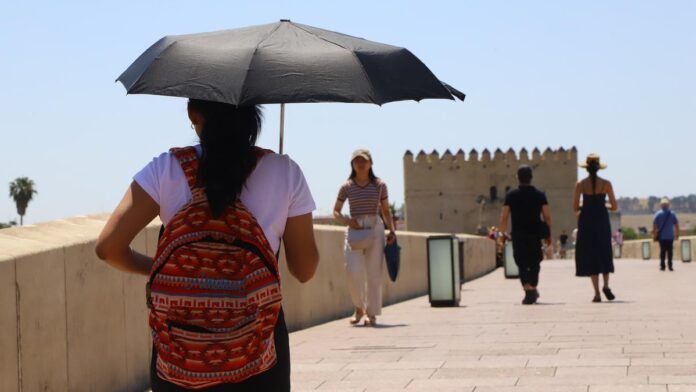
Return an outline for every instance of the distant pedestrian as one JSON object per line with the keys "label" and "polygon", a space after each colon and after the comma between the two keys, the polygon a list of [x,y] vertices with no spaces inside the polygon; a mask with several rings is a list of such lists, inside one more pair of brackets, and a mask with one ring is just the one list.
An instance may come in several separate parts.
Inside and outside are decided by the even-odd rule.
{"label": "distant pedestrian", "polygon": [[[601,169],[605,169],[606,165],[601,163],[599,155],[589,154],[584,162],[579,165],[587,170],[589,175],[576,184],[573,207],[578,215],[578,227],[575,253],[576,267],[576,276],[590,276],[594,290],[594,297],[592,302],[601,302],[599,287],[599,274],[603,275],[604,284],[602,290],[608,300],[613,300],[615,297],[609,286],[609,274],[614,272],[613,256],[611,243],[612,237],[608,210],[606,203],[607,196],[609,201],[609,209],[616,210],[617,204],[612,185],[608,180],[598,177],[597,172]],[[582,204],[579,202],[582,195]]]}
{"label": "distant pedestrian", "polygon": [[673,265],[672,261],[673,255],[673,241],[679,240],[679,224],[676,214],[670,208],[670,201],[666,198],[661,198],[661,210],[656,213],[653,222],[653,227],[652,232],[654,240],[659,242],[660,250],[660,270],[665,271],[665,258],[667,258],[669,271],[673,271]]}
{"label": "distant pedestrian", "polygon": [[561,259],[565,259],[566,258],[566,254],[568,247],[568,235],[567,235],[565,230],[564,230],[559,237],[559,255]]}
{"label": "distant pedestrian", "polygon": [[[334,208],[333,215],[335,220],[348,226],[344,247],[345,265],[351,299],[355,309],[353,316],[349,321],[351,325],[357,325],[366,315],[365,326],[376,326],[376,316],[381,315],[385,236],[385,224],[389,231],[385,243],[390,244],[396,241],[395,227],[389,206],[387,184],[374,174],[372,156],[367,149],[359,149],[353,152],[350,163],[351,173],[347,180],[340,188]],[[350,217],[344,216],[341,212],[346,199],[349,203]],[[362,240],[351,240],[351,233],[366,235]]]}
{"label": "distant pedestrian", "polygon": [[[545,241],[547,246],[551,246],[551,218],[547,200],[545,193],[531,185],[533,175],[531,167],[523,165],[518,168],[517,174],[519,185],[518,189],[510,191],[506,196],[503,209],[501,214],[499,227],[502,235],[512,238],[513,255],[515,263],[518,267],[520,280],[525,293],[522,304],[528,305],[536,302],[539,296],[537,288],[539,279],[540,265],[543,257],[541,240]],[[506,234],[509,216],[512,221],[512,228],[511,237]],[[543,214],[543,221],[540,219]]]}
{"label": "distant pedestrian", "polygon": [[623,232],[621,228],[618,228],[613,237],[613,241],[615,246],[619,247],[619,255],[621,254],[624,241],[624,237]]}

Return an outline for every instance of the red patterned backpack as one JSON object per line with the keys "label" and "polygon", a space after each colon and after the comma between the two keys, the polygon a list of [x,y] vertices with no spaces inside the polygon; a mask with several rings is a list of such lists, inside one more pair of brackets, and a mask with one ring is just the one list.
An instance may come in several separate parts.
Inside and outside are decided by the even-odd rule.
{"label": "red patterned backpack", "polygon": [[195,149],[189,147],[170,151],[176,156],[186,176],[193,198],[175,215],[162,232],[147,287],[148,306],[150,310],[149,323],[157,356],[156,369],[162,379],[187,388],[200,389],[223,383],[236,383],[270,369],[277,361],[273,334],[281,305],[281,292],[277,260],[260,226],[252,215],[239,200],[227,207],[221,216],[213,219],[204,188],[197,184],[196,176],[199,162]]}

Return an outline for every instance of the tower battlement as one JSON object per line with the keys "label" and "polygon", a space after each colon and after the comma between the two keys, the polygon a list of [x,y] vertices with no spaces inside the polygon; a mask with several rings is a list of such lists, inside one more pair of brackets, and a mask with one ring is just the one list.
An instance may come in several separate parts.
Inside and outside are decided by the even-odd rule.
{"label": "tower battlement", "polygon": [[514,149],[510,148],[505,152],[498,148],[492,153],[486,148],[480,154],[476,149],[472,149],[466,154],[461,148],[454,155],[448,148],[441,156],[436,149],[428,153],[422,150],[415,155],[408,149],[403,156],[404,164],[408,163],[433,165],[432,164],[457,162],[459,164],[500,163],[509,164],[532,164],[546,162],[551,160],[556,161],[577,161],[577,148],[574,146],[569,149],[562,147],[556,149],[546,148],[543,152],[536,147],[532,149],[531,153],[525,148],[520,149],[518,153]]}
{"label": "tower battlement", "polygon": [[406,225],[409,230],[435,232],[458,232],[471,233],[482,227],[497,225],[506,193],[518,187],[517,168],[524,163],[533,168],[533,185],[545,192],[552,212],[555,233],[565,232],[570,233],[575,226],[575,216],[571,208],[578,167],[577,150],[574,146],[569,149],[562,147],[555,149],[547,147],[543,151],[536,147],[529,151],[524,147],[517,151],[509,147],[506,152],[499,148],[492,151],[486,148],[481,151],[472,148],[467,154],[460,148],[455,154],[449,149],[440,154],[436,149],[428,153],[422,150],[415,155],[409,150],[403,155]]}

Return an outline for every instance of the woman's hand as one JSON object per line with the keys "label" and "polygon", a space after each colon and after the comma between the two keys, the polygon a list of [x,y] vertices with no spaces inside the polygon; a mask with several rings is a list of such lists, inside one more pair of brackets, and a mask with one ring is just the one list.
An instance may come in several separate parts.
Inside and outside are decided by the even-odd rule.
{"label": "woman's hand", "polygon": [[348,226],[352,229],[358,230],[363,228],[356,218],[352,218],[348,220]]}
{"label": "woman's hand", "polygon": [[392,243],[396,242],[396,235],[394,231],[390,231],[387,236],[387,244],[392,244]]}

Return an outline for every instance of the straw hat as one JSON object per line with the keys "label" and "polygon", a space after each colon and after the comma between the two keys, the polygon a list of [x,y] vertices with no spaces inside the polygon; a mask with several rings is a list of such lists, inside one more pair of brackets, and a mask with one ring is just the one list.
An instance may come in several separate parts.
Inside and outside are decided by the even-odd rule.
{"label": "straw hat", "polygon": [[663,205],[669,205],[670,203],[669,199],[667,197],[663,197],[662,199],[661,197],[660,204]]}
{"label": "straw hat", "polygon": [[587,155],[585,162],[581,162],[578,166],[582,168],[586,168],[591,164],[595,163],[598,165],[599,169],[606,169],[607,165],[600,162],[600,157],[598,154],[592,153]]}

